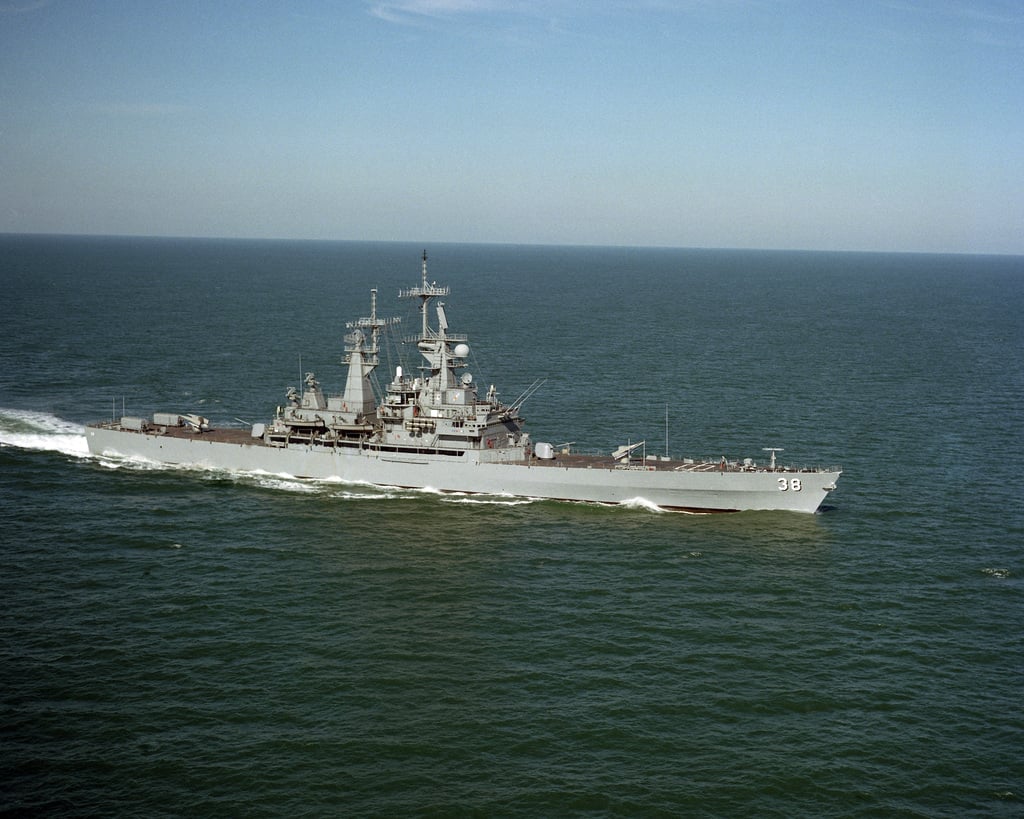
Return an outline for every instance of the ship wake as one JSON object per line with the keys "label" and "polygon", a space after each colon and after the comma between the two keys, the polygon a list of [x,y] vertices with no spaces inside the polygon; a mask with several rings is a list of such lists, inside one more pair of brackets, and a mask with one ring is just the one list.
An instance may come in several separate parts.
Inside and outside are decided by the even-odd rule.
{"label": "ship wake", "polygon": [[628,509],[639,510],[643,510],[656,513],[661,513],[666,511],[656,504],[642,497],[635,497],[621,502],[620,506]]}
{"label": "ship wake", "polygon": [[53,415],[35,411],[4,408],[0,408],[0,447],[13,447],[30,450],[56,452],[74,457],[87,458],[89,455],[84,426],[70,422]]}

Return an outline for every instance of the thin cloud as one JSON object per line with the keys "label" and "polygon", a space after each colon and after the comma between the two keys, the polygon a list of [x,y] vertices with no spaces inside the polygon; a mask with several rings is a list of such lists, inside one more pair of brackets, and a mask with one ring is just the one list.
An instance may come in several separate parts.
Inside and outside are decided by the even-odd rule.
{"label": "thin cloud", "polygon": [[370,13],[388,22],[403,23],[413,22],[427,18],[439,18],[458,15],[509,10],[510,4],[501,0],[385,0],[371,4]]}
{"label": "thin cloud", "polygon": [[1024,24],[1024,12],[1016,1],[1010,4],[998,2],[965,2],[958,0],[943,3],[925,2],[918,0],[887,0],[882,6],[898,11],[917,14],[923,17],[998,26],[1013,26],[1018,27]]}
{"label": "thin cloud", "polygon": [[575,0],[372,0],[369,4],[369,13],[388,22],[408,24],[501,12],[527,18],[546,19],[553,17],[568,17],[605,16],[610,14],[683,13],[712,9],[730,9],[747,6],[757,7],[766,0],[594,0],[581,4]]}
{"label": "thin cloud", "polygon": [[[887,0],[882,6],[898,12],[915,15],[923,21],[937,21],[952,24],[949,37],[981,46],[1019,49],[1024,47],[1024,13],[1016,0],[1012,2],[966,2],[962,0],[950,0],[946,2],[923,2],[919,0]],[[909,39],[910,34],[905,31],[899,37]],[[926,31],[931,29],[925,25],[922,30]]]}
{"label": "thin cloud", "polygon": [[4,2],[0,3],[0,14],[10,15],[31,13],[53,5],[53,0],[27,0],[24,2]]}

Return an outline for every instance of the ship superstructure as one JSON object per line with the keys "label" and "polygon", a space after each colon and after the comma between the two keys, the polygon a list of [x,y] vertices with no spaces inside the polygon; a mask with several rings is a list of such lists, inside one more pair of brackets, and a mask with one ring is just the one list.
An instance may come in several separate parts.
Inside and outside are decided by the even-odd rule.
{"label": "ship superstructure", "polygon": [[429,322],[431,304],[451,291],[427,280],[427,256],[424,250],[420,285],[401,290],[398,297],[420,300],[421,331],[403,340],[416,345],[424,360],[418,375],[405,374],[399,365],[378,405],[371,376],[379,365],[380,333],[399,320],[377,317],[377,290],[371,290],[371,316],[347,323],[345,362],[349,371],[343,395],[326,398],[314,373],[307,373],[301,395],[293,387],[286,395],[287,402],[261,436],[268,445],[280,447],[304,444],[331,449],[356,449],[374,453],[397,452],[436,455],[460,458],[471,452],[482,462],[526,460],[530,437],[522,429],[517,407],[500,404],[493,386],[481,401],[466,361],[470,351],[466,335],[450,332],[443,302],[436,303],[436,328]]}
{"label": "ship superstructure", "polygon": [[400,291],[398,296],[419,301],[420,330],[404,340],[416,346],[424,361],[414,374],[397,367],[378,396],[374,389],[383,333],[399,322],[377,315],[377,290],[371,290],[370,315],[346,324],[345,356],[348,372],[343,394],[327,397],[314,373],[306,373],[301,391],[290,387],[272,420],[247,429],[212,429],[208,420],[191,414],[155,413],[152,420],[128,417],[87,427],[87,440],[92,453],[141,457],[164,463],[204,465],[215,468],[263,471],[313,479],[336,479],[390,486],[602,503],[642,500],[666,509],[696,511],[775,509],[815,512],[842,472],[838,469],[796,469],[777,466],[773,450],[767,467],[752,461],[706,461],[646,455],[644,442],[622,445],[606,456],[574,454],[567,445],[533,444],[518,411],[541,382],[537,381],[513,404],[502,404],[493,384],[482,398],[466,365],[470,350],[466,335],[451,332],[442,300],[450,290],[427,279],[427,254],[423,252],[420,284]]}

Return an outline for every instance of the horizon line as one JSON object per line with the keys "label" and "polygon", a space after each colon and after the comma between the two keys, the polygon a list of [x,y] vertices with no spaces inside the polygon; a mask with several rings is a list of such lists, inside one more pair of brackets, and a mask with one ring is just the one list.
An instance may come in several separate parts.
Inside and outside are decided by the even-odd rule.
{"label": "horizon line", "polygon": [[990,256],[1016,258],[1024,257],[1024,252],[1018,253],[998,251],[949,250],[875,250],[840,248],[824,249],[820,248],[727,246],[714,245],[632,244],[604,244],[580,242],[543,242],[460,240],[438,239],[430,240],[339,238],[226,236],[134,233],[89,233],[46,231],[0,231],[0,237],[33,237],[123,239],[161,239],[187,241],[204,240],[208,241],[383,244],[494,246],[509,247],[619,249],[652,250],[731,251],[778,253],[804,253],[953,256]]}

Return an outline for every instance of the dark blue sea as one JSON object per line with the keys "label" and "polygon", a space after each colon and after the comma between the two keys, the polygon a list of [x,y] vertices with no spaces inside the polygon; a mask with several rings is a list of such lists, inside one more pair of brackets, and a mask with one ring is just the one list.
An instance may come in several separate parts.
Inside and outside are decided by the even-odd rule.
{"label": "dark blue sea", "polygon": [[[82,425],[117,413],[198,412],[220,426],[267,420],[303,371],[314,370],[329,392],[342,389],[345,321],[369,314],[369,288],[379,288],[378,313],[417,319],[397,290],[417,284],[422,244],[0,236],[0,814],[14,816],[550,816],[1021,817],[1024,800],[1024,258],[615,248],[428,245],[431,278],[453,289],[445,304],[452,331],[470,334],[472,375],[511,402],[540,377],[547,382],[523,407],[534,439],[607,452],[630,439],[675,456],[765,458],[762,447],[782,447],[785,463],[841,465],[845,473],[819,513],[669,514],[650,509],[450,496],[90,458]],[[381,370],[418,365],[412,350],[392,345]]]}

